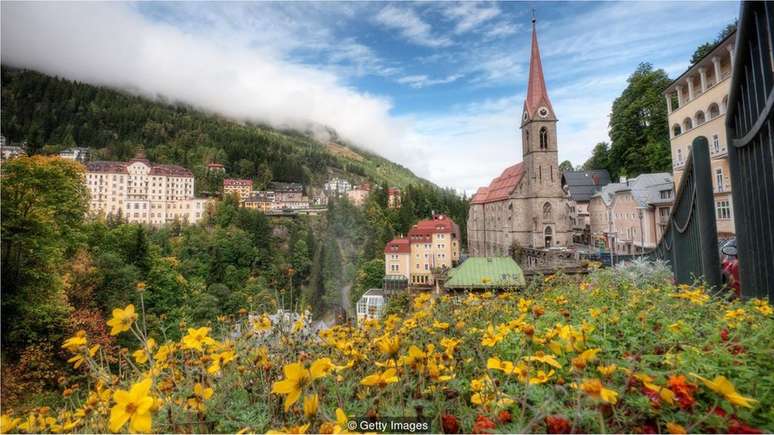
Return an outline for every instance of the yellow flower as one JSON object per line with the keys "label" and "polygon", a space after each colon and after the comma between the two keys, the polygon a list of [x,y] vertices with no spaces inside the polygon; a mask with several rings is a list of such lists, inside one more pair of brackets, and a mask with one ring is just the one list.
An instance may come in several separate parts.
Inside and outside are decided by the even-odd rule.
{"label": "yellow flower", "polygon": [[305,416],[310,419],[316,416],[318,410],[319,402],[317,393],[312,395],[308,395],[304,398],[304,402],[303,407]]}
{"label": "yellow flower", "polygon": [[121,390],[117,390],[113,395],[113,399],[117,404],[111,408],[109,423],[109,427],[112,432],[118,432],[128,421],[130,431],[134,433],[151,433],[152,427],[151,408],[154,404],[154,399],[149,394],[152,383],[151,378],[146,379],[132,386],[129,391]]}
{"label": "yellow flower", "polygon": [[388,385],[386,384],[395,383],[399,381],[399,379],[394,368],[390,368],[381,373],[377,373],[367,376],[361,380],[361,385],[372,386],[377,386],[382,387]]}
{"label": "yellow flower", "polygon": [[122,332],[128,331],[137,318],[137,314],[135,312],[135,308],[133,304],[130,304],[124,309],[117,308],[113,310],[113,317],[107,321],[108,326],[111,326],[111,330],[110,335],[116,335]]}
{"label": "yellow flower", "polygon": [[668,422],[666,426],[667,430],[670,434],[685,434],[687,433],[685,428],[681,425],[673,422]]}
{"label": "yellow flower", "polygon": [[600,380],[598,379],[587,379],[589,380],[584,380],[580,387],[583,391],[591,396],[602,400],[607,403],[616,404],[618,393],[612,390],[604,388]]}
{"label": "yellow flower", "polygon": [[528,361],[536,361],[545,363],[556,368],[561,368],[562,366],[553,356],[549,355],[536,355],[523,358]]}
{"label": "yellow flower", "polygon": [[[80,367],[86,361],[85,354],[80,353],[70,358],[67,362],[73,364],[76,369]],[[97,344],[91,347],[88,351],[89,357],[93,357],[99,349],[101,345]]]}
{"label": "yellow flower", "polygon": [[76,335],[66,340],[61,347],[73,353],[76,353],[80,347],[88,345],[87,344],[86,332],[83,330],[79,330]]}
{"label": "yellow flower", "polygon": [[669,329],[673,332],[677,333],[683,330],[685,325],[685,323],[681,320],[679,320],[679,321],[669,325]]}
{"label": "yellow flower", "polygon": [[259,332],[264,331],[271,329],[272,325],[271,319],[264,313],[260,318],[254,321],[253,326],[255,332]]}
{"label": "yellow flower", "polygon": [[286,428],[278,429],[271,429],[266,432],[267,435],[282,434],[304,434],[308,429],[310,425],[308,422],[307,424],[296,426],[291,426]]}
{"label": "yellow flower", "polygon": [[189,406],[197,411],[202,412],[206,410],[206,405],[205,407],[204,401],[209,400],[213,396],[214,392],[213,388],[207,387],[206,388],[201,384],[197,382],[194,386],[194,396],[187,401]]}
{"label": "yellow flower", "polygon": [[235,353],[232,351],[224,351],[226,352],[217,353],[212,355],[212,363],[207,370],[208,373],[213,374],[220,372],[222,366],[235,359]]}
{"label": "yellow flower", "polygon": [[766,316],[770,315],[774,313],[774,309],[769,305],[767,301],[763,299],[759,299],[755,298],[757,299],[752,299],[752,303],[754,304],[757,311]]}
{"label": "yellow flower", "polygon": [[385,335],[376,341],[377,345],[382,353],[387,357],[391,357],[396,354],[399,350],[400,344],[400,337],[398,336],[390,337],[389,335]]}
{"label": "yellow flower", "polygon": [[542,370],[538,370],[537,376],[529,378],[529,383],[532,384],[541,384],[547,382],[555,374],[555,370],[550,370],[549,373],[546,373]]}
{"label": "yellow flower", "polygon": [[174,351],[174,344],[168,343],[159,347],[159,349],[154,356],[154,359],[158,362],[166,361],[171,353]]}
{"label": "yellow flower", "polygon": [[217,343],[215,340],[208,336],[210,328],[206,327],[202,327],[197,329],[191,328],[188,329],[188,334],[183,337],[182,341],[184,349],[194,349],[199,351],[203,351],[203,345],[211,346]]}
{"label": "yellow flower", "polygon": [[757,402],[757,400],[743,396],[736,391],[734,386],[728,379],[723,376],[717,376],[711,381],[691,372],[691,375],[701,380],[706,386],[714,391],[723,395],[732,404],[749,408],[753,408],[753,403]]}
{"label": "yellow flower", "polygon": [[610,377],[617,369],[617,365],[613,364],[612,365],[604,366],[598,366],[597,369],[599,373],[606,377]]}
{"label": "yellow flower", "polygon": [[[149,356],[145,348],[143,348],[136,351],[132,353],[135,360],[138,364],[143,364],[147,362],[149,358]],[[156,341],[152,338],[147,339],[147,350],[153,350],[156,346]]]}
{"label": "yellow flower", "polygon": [[436,320],[435,320],[433,324],[433,328],[444,330],[448,329],[450,326],[450,324],[446,322],[440,322]]}
{"label": "yellow flower", "polygon": [[299,399],[305,386],[315,380],[324,377],[333,369],[333,365],[328,357],[316,360],[309,369],[305,368],[303,364],[299,362],[286,365],[283,369],[285,379],[275,382],[272,386],[272,393],[286,395],[284,405],[286,411]]}
{"label": "yellow flower", "polygon": [[302,363],[292,363],[284,366],[283,371],[285,376],[284,380],[275,382],[272,386],[272,393],[286,395],[284,402],[285,412],[300,398],[303,387],[312,379],[308,369],[305,368]]}
{"label": "yellow flower", "polygon": [[0,416],[0,433],[4,434],[9,432],[16,428],[19,424],[21,422],[21,418],[14,418],[8,415],[4,415]]}
{"label": "yellow flower", "polygon": [[495,346],[498,342],[502,341],[504,337],[503,335],[495,332],[494,327],[490,324],[487,329],[483,337],[482,336],[481,344],[485,346],[491,347]]}

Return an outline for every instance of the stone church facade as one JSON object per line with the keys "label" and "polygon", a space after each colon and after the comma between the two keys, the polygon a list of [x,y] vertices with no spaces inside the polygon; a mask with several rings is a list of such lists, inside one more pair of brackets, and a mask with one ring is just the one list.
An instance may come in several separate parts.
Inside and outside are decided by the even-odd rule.
{"label": "stone church facade", "polygon": [[543,75],[534,19],[528,87],[521,123],[522,146],[523,158],[521,162],[507,168],[487,186],[479,188],[471,200],[467,225],[468,239],[468,249],[471,256],[487,256],[508,255],[510,248],[516,246],[536,248],[563,247],[570,245],[572,241],[568,201],[567,196],[561,186],[562,175],[559,170],[556,127],[557,119],[549,98]]}

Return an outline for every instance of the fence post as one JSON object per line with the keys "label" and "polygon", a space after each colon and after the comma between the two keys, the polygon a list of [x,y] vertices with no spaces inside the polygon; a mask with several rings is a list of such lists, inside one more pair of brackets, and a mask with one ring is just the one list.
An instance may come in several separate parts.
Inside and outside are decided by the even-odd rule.
{"label": "fence post", "polygon": [[699,243],[702,274],[706,283],[710,288],[719,289],[721,285],[721,281],[719,255],[711,169],[708,141],[706,137],[700,136],[693,139],[691,155],[693,165],[696,200],[696,219],[699,229]]}

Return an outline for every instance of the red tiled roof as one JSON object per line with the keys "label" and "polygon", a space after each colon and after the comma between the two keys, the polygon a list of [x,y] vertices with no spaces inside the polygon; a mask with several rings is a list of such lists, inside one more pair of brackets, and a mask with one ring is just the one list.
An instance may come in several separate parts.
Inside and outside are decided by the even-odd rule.
{"label": "red tiled roof", "polygon": [[127,173],[127,168],[128,164],[126,162],[110,161],[92,161],[87,164],[87,172],[117,173]]}
{"label": "red tiled roof", "polygon": [[484,187],[480,188],[470,201],[474,204],[481,204],[498,201],[508,198],[521,180],[524,174],[523,161],[505,169],[500,176],[492,180],[488,187]]}
{"label": "red tiled roof", "polygon": [[387,192],[388,192],[389,195],[393,195],[400,194],[400,189],[398,188],[388,188]]}
{"label": "red tiled roof", "polygon": [[217,163],[210,163],[206,166],[208,166],[208,168],[223,168],[224,166],[223,164]]}
{"label": "red tiled roof", "polygon": [[535,21],[533,18],[532,40],[530,66],[527,95],[525,101],[525,107],[532,118],[539,107],[545,105],[552,113],[553,111],[548,95],[543,73],[535,26]]}
{"label": "red tiled roof", "polygon": [[387,243],[384,252],[387,253],[410,253],[410,244],[409,239],[405,238],[396,238]]}
{"label": "red tiled roof", "polygon": [[439,214],[430,219],[423,220],[412,226],[408,233],[408,238],[411,243],[422,243],[431,241],[432,237],[432,234],[441,234],[452,233],[459,238],[459,227],[448,216]]}
{"label": "red tiled roof", "polygon": [[148,160],[135,158],[127,162],[111,161],[95,161],[87,163],[87,172],[117,173],[126,174],[128,166],[134,163],[142,163],[150,167],[149,175],[156,176],[192,177],[192,172],[185,168],[177,165],[154,165],[149,163]]}
{"label": "red tiled roof", "polygon": [[223,181],[223,185],[226,186],[252,186],[253,182],[251,179],[224,179]]}

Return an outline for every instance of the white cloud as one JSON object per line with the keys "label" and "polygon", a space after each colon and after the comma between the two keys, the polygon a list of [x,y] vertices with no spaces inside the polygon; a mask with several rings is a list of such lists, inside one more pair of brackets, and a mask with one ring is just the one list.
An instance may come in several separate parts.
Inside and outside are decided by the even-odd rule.
{"label": "white cloud", "polygon": [[374,19],[378,23],[390,29],[398,30],[405,39],[415,44],[430,47],[443,47],[451,45],[452,41],[448,38],[440,36],[436,36],[432,34],[432,27],[420,18],[412,8],[400,8],[393,5],[388,5],[381,9]]}
{"label": "white cloud", "polygon": [[498,16],[501,11],[495,4],[485,5],[480,3],[470,2],[455,3],[443,9],[443,14],[448,18],[456,21],[455,33],[460,34],[470,31],[478,27],[482,24]]}
{"label": "white cloud", "polygon": [[148,96],[162,95],[240,120],[260,120],[279,126],[307,127],[309,122],[331,126],[347,139],[415,169],[421,169],[401,157],[411,154],[404,147],[402,138],[410,126],[388,115],[392,105],[389,99],[356,91],[346,86],[334,74],[279,58],[276,54],[206,34],[189,34],[162,22],[151,22],[125,3],[16,3],[2,2],[2,61],[7,64],[26,67],[84,82],[132,89]]}
{"label": "white cloud", "polygon": [[416,75],[409,75],[401,77],[396,80],[398,83],[405,84],[416,89],[439,84],[445,84],[453,82],[463,77],[463,74],[453,74],[443,78],[433,79],[424,74],[420,74]]}

